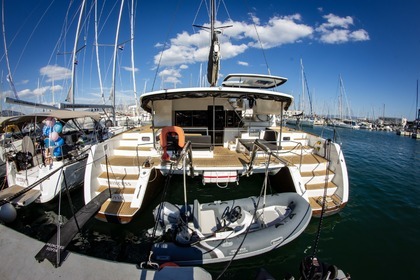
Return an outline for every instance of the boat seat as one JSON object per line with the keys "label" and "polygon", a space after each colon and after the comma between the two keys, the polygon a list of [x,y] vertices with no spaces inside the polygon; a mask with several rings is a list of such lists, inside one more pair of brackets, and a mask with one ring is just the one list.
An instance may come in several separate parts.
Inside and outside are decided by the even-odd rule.
{"label": "boat seat", "polygon": [[214,210],[208,209],[210,210],[201,210],[200,204],[199,204],[198,200],[194,200],[194,205],[193,214],[194,212],[193,222],[196,228],[200,230],[201,233],[205,235],[210,234],[212,234],[217,228],[217,223],[215,214]]}
{"label": "boat seat", "polygon": [[276,150],[280,150],[283,148],[279,145],[277,145],[277,132],[272,130],[265,130],[264,133],[263,139],[260,139],[259,142],[267,147],[271,150],[273,151]]}
{"label": "boat seat", "polygon": [[191,141],[191,148],[194,150],[203,150],[212,149],[211,136],[209,135],[185,135],[185,141]]}
{"label": "boat seat", "polygon": [[199,214],[201,232],[204,234],[212,234],[217,228],[217,226],[215,214],[214,210],[200,210],[200,216]]}
{"label": "boat seat", "polygon": [[247,151],[251,152],[253,148],[254,142],[255,144],[255,139],[238,139],[239,143],[243,146],[244,146]]}

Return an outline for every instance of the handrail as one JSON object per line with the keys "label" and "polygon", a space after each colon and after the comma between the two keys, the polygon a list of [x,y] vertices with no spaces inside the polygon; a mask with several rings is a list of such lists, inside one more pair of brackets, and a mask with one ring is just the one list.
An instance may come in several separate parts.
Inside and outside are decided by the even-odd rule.
{"label": "handrail", "polygon": [[[190,176],[193,177],[194,177],[194,172],[192,154],[192,148],[191,141],[187,141],[182,150],[179,157],[176,162],[176,166],[178,166],[181,161],[183,160],[186,155],[188,155],[189,159]],[[185,170],[184,171],[185,173]]]}
{"label": "handrail", "polygon": [[[256,158],[256,153],[258,149],[262,150],[263,151],[268,155],[271,157],[272,156],[279,160],[279,161],[284,163],[287,164],[287,161],[286,161],[280,157],[275,153],[271,152],[273,151],[263,143],[259,140],[261,139],[255,139],[255,140],[253,143],[252,154],[251,159],[248,166],[248,170],[245,173],[247,174],[252,172],[253,165]],[[268,168],[269,162],[268,161],[267,165]]]}
{"label": "handrail", "polygon": [[299,171],[301,170],[303,154],[303,144],[301,142],[295,141],[290,141],[288,142],[296,143],[296,145],[288,152],[291,152],[300,147],[301,147],[300,150],[300,154],[299,167]]}

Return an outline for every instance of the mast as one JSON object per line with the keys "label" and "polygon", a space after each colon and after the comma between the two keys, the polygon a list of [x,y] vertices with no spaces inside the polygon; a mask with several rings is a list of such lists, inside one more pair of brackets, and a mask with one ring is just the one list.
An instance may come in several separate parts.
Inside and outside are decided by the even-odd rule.
{"label": "mast", "polygon": [[341,76],[341,75],[340,73],[339,80],[340,93],[339,98],[339,114],[341,122],[343,119],[343,114],[342,110],[343,110],[342,106],[343,100],[342,101],[343,97],[343,84]]}
{"label": "mast", "polygon": [[105,100],[104,95],[103,86],[101,74],[99,57],[99,53],[98,34],[98,20],[97,9],[98,1],[95,1],[95,43],[97,66],[99,79],[101,98],[102,98],[103,104],[105,104]]}
{"label": "mast", "polygon": [[303,63],[302,59],[300,59],[301,67],[301,71],[302,87],[302,95],[301,99],[300,106],[301,113],[303,113],[305,109],[305,101],[304,103],[305,97],[305,93],[304,76],[304,70]]}
{"label": "mast", "polygon": [[2,25],[3,37],[5,54],[6,62],[8,70],[8,74],[6,77],[6,78],[9,83],[10,87],[14,94],[15,99],[19,99],[13,80],[8,57],[8,52],[6,40],[5,30],[4,11],[4,0],[2,0]]}
{"label": "mast", "polygon": [[135,115],[136,117],[139,116],[139,106],[137,98],[137,92],[135,75],[134,56],[134,6],[135,0],[132,0],[131,11],[130,19],[131,41],[131,63],[132,71],[133,87],[136,110],[135,111]]}
{"label": "mast", "polygon": [[116,60],[118,48],[118,42],[120,25],[123,7],[124,5],[124,0],[121,0],[121,4],[120,9],[118,20],[116,33],[114,47],[113,66],[113,72],[112,77],[113,77],[112,81],[112,85],[110,95],[110,100],[112,100],[113,114],[113,121],[114,125],[116,124],[115,107],[115,88],[116,68]]}
{"label": "mast", "polygon": [[[303,91],[302,95],[305,96],[305,85],[306,87],[306,91],[308,95],[309,104],[310,106],[310,114],[311,118],[313,116],[313,112],[312,99],[310,93],[308,84],[305,71],[304,70],[302,59],[301,58],[302,76],[302,83]],[[305,107],[302,108],[305,109]]]}
{"label": "mast", "polygon": [[[215,5],[214,0],[211,0],[211,12],[210,19],[211,17],[210,30],[210,49],[208,58],[207,75],[207,79],[211,86],[215,86],[217,82],[219,72],[220,58],[220,45],[217,34],[221,33],[220,29],[231,27],[232,25],[225,26],[215,27],[215,20],[216,16]],[[193,26],[209,30],[209,28],[204,26],[194,25]]]}
{"label": "mast", "polygon": [[417,116],[416,114],[415,119],[420,120],[420,109],[418,107],[418,94],[419,82],[417,78],[417,86],[416,93],[417,91],[416,100],[416,112]]}
{"label": "mast", "polygon": [[208,61],[208,66],[207,77],[208,81],[210,84],[210,86],[215,86],[217,82],[218,76],[219,67],[220,59],[220,45],[218,39],[217,32],[214,25],[215,21],[215,5],[214,0],[212,0],[211,3],[211,24],[210,28],[211,38],[211,43]]}
{"label": "mast", "polygon": [[83,0],[80,11],[77,28],[76,30],[75,41],[73,50],[72,55],[72,62],[73,60],[72,67],[72,72],[70,89],[68,93],[67,97],[65,101],[70,102],[74,105],[74,101],[75,81],[75,74],[77,62],[77,52],[82,49],[83,47],[79,50],[77,49],[80,32],[80,28],[86,0]]}

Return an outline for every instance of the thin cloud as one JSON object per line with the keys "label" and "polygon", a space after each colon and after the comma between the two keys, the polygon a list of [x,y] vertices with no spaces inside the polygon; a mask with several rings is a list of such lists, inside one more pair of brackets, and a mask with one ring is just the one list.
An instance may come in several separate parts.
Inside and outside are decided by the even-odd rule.
{"label": "thin cloud", "polygon": [[238,63],[238,65],[244,66],[248,66],[249,65],[248,62],[240,61],[236,62]]}
{"label": "thin cloud", "polygon": [[181,71],[180,69],[172,68],[168,68],[163,70],[159,73],[159,76],[162,80],[163,83],[169,83],[174,85],[181,84],[181,82],[180,78],[182,78]]}
{"label": "thin cloud", "polygon": [[[132,72],[133,70],[133,68],[131,67],[126,66],[122,66],[122,69],[127,70],[125,71]],[[139,69],[135,67],[134,70],[134,72],[138,72]]]}
{"label": "thin cloud", "polygon": [[71,77],[71,70],[67,68],[61,66],[55,65],[48,65],[40,69],[40,73],[42,76],[46,76],[47,78],[46,82],[58,81],[70,79]]}
{"label": "thin cloud", "polygon": [[37,96],[40,96],[44,94],[52,88],[49,86],[45,86],[43,87],[38,88],[34,90],[33,89],[33,94]]}
{"label": "thin cloud", "polygon": [[333,44],[338,44],[350,42],[355,41],[366,41],[370,39],[367,31],[363,29],[356,30],[354,31],[350,29],[354,26],[353,18],[349,16],[344,17],[340,17],[330,13],[330,14],[322,16],[327,21],[320,25],[316,30],[319,34],[319,40],[324,43]]}
{"label": "thin cloud", "polygon": [[25,90],[22,90],[18,92],[18,96],[23,97],[28,96],[32,96],[33,94],[33,92],[32,91],[28,89],[23,89]]}

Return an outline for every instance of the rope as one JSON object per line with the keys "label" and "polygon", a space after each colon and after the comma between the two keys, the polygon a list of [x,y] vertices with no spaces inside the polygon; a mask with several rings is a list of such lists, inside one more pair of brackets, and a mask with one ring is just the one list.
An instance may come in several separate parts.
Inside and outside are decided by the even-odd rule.
{"label": "rope", "polygon": [[[261,189],[260,194],[258,198],[257,204],[255,206],[252,221],[255,221],[256,219],[257,214],[257,210],[259,206],[260,200],[262,195],[266,193],[267,184],[268,172],[268,168],[269,164],[266,165],[265,173],[265,177],[262,188]],[[251,223],[247,228],[244,234],[244,236],[240,244],[232,257],[228,263],[223,270],[216,279],[220,279],[221,277],[226,271],[229,267],[241,248],[244,242],[251,227],[252,222]],[[264,204],[263,209],[265,206],[265,202],[264,200]]]}
{"label": "rope", "polygon": [[163,203],[167,193],[170,180],[172,176],[174,171],[173,168],[173,162],[171,162],[170,167],[169,173],[168,173],[164,188],[160,202],[160,204],[158,210],[157,217],[153,230],[152,238],[155,238],[156,230],[157,230],[157,226],[159,222],[160,213],[161,213],[163,207]]}
{"label": "rope", "polygon": [[[59,264],[60,262],[60,249],[58,249],[62,246],[60,246],[61,236],[61,200],[61,189],[60,187],[59,196],[58,212],[57,221],[57,242],[56,259],[56,263]],[[56,189],[58,186],[58,184],[63,173],[61,172],[60,171],[59,177],[57,181],[57,184]]]}
{"label": "rope", "polygon": [[[160,215],[163,207],[163,203],[167,193],[170,180],[172,176],[174,171],[173,168],[173,162],[171,162],[170,166],[170,170],[169,170],[162,195],[160,202],[154,227],[153,228],[153,232],[151,237],[154,239],[156,236],[156,232],[160,219]],[[154,262],[153,264],[150,260],[151,256],[153,253],[153,252],[150,248],[149,258],[149,262],[148,260],[147,265],[149,265],[154,268]],[[141,268],[144,264],[144,262],[143,261],[140,265]]]}
{"label": "rope", "polygon": [[[311,256],[311,260],[313,260],[316,256],[322,227],[324,212],[325,214],[327,192],[328,180],[326,179],[325,182],[324,192],[323,197],[322,206],[316,237],[314,243],[314,247],[313,252]],[[331,140],[326,140],[329,142],[325,142],[326,147],[328,145],[325,150],[327,162],[326,173],[326,177],[327,179],[328,178],[329,172],[330,159],[331,147]],[[306,272],[310,275],[306,275],[306,278],[309,279],[309,277],[313,271],[314,267],[314,265],[312,261],[311,264],[310,269]]]}
{"label": "rope", "polygon": [[140,268],[143,269],[148,269],[146,268],[150,267],[154,269],[157,270],[159,269],[159,265],[156,263],[151,261],[151,257],[153,253],[154,252],[150,251],[148,260],[147,262],[143,262],[140,264]]}

